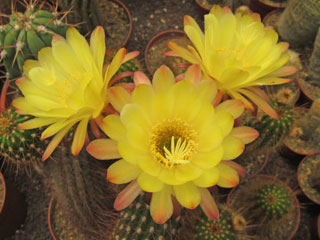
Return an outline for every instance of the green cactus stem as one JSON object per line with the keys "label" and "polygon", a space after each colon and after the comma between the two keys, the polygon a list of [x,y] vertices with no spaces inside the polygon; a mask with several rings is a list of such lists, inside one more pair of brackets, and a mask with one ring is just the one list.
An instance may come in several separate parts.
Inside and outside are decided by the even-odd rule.
{"label": "green cactus stem", "polygon": [[220,215],[219,220],[213,220],[202,214],[200,221],[197,221],[195,229],[195,239],[200,240],[231,240],[244,239],[246,222],[244,218],[238,214],[234,214],[230,209],[225,209],[220,211]]}
{"label": "green cactus stem", "polygon": [[174,239],[177,234],[178,229],[180,225],[180,217],[174,219],[172,218],[164,224],[156,224],[153,220],[150,215],[149,205],[145,201],[145,195],[143,194],[138,197],[130,206],[123,210],[120,214],[120,218],[114,230],[112,239],[115,240],[127,239],[134,240],[155,239],[159,240],[163,239]]}
{"label": "green cactus stem", "polygon": [[[122,64],[119,69],[115,75],[126,72],[134,72],[140,70],[141,72],[141,66],[139,62],[136,58],[134,58]],[[126,77],[122,78],[113,84],[122,83],[128,83],[133,82],[133,76],[128,76],[130,77]]]}
{"label": "green cactus stem", "polygon": [[61,14],[55,11],[51,12],[45,10],[37,9],[37,7],[31,3],[26,9],[25,13],[17,12],[13,12],[10,17],[10,21],[8,24],[0,26],[0,47],[1,51],[0,56],[8,75],[9,80],[10,79],[18,77],[22,75],[24,61],[28,59],[33,59],[37,58],[40,49],[51,45],[51,41],[54,34],[58,34],[65,37],[67,27],[58,16]]}
{"label": "green cactus stem", "polygon": [[31,165],[36,166],[41,160],[41,156],[44,150],[44,142],[40,142],[40,131],[36,129],[25,130],[19,129],[18,125],[32,118],[31,116],[23,115],[16,113],[14,108],[11,108],[0,114],[0,155],[4,156],[9,163],[14,165],[18,170],[22,165],[27,170]]}
{"label": "green cactus stem", "polygon": [[263,149],[268,148],[275,148],[279,146],[283,141],[290,131],[292,125],[294,121],[294,116],[292,107],[279,104],[275,101],[271,101],[273,109],[278,113],[278,119],[271,118],[269,115],[262,113],[263,115],[259,118],[254,117],[248,120],[244,124],[252,127],[256,129],[259,133],[259,138],[251,145],[255,148]]}
{"label": "green cactus stem", "polygon": [[319,19],[320,11],[320,1],[316,0],[303,0],[305,1],[297,0],[290,0],[287,6],[284,11],[281,15],[279,21],[277,25],[277,29],[281,38],[284,40],[289,42],[291,46],[303,46],[310,42],[314,41],[318,28],[320,25],[320,17]]}
{"label": "green cactus stem", "polygon": [[261,189],[260,188],[257,194],[257,199],[258,207],[264,212],[266,216],[272,219],[277,218],[275,219],[280,219],[289,212],[289,210],[291,206],[291,202],[290,195],[286,189],[279,185],[275,184],[264,185]]}

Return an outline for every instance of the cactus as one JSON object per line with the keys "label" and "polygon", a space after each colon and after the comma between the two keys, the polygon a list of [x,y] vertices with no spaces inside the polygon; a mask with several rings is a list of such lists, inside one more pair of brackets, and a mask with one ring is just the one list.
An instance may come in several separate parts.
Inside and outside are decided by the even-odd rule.
{"label": "cactus", "polygon": [[115,224],[117,215],[113,210],[113,202],[116,194],[115,191],[107,181],[105,175],[105,169],[104,162],[91,158],[84,150],[78,156],[74,156],[67,151],[67,147],[61,146],[55,152],[52,157],[53,159],[45,162],[43,174],[46,184],[50,189],[51,194],[55,199],[59,210],[63,212],[64,217],[70,226],[74,231],[84,235],[86,239],[106,239],[112,233],[114,224]]}
{"label": "cactus", "polygon": [[200,240],[230,240],[245,239],[245,230],[246,222],[242,215],[234,214],[230,209],[225,209],[222,211],[220,211],[220,215],[219,220],[213,220],[208,218],[203,213],[195,228],[195,239]]}
{"label": "cactus", "polygon": [[291,206],[291,200],[290,195],[287,190],[280,185],[274,184],[268,184],[259,189],[257,193],[257,204],[259,209],[261,209],[266,216],[271,219],[281,219],[283,216],[287,214]]}
{"label": "cactus", "polygon": [[278,115],[278,119],[273,119],[268,115],[263,113],[263,116],[260,118],[254,118],[247,120],[245,124],[254,128],[259,132],[259,137],[252,145],[255,149],[260,148],[258,149],[265,148],[275,148],[279,146],[282,142],[289,132],[294,121],[293,112],[292,108],[288,106],[278,104],[275,100],[271,100],[272,106],[276,111]]}
{"label": "cactus", "polygon": [[138,197],[129,207],[123,210],[120,214],[120,219],[115,227],[112,239],[115,240],[128,239],[132,240],[149,239],[175,239],[176,234],[178,229],[180,225],[180,217],[175,219],[171,219],[164,224],[156,224],[153,220],[150,215],[149,206],[145,201],[145,195],[143,194]]}
{"label": "cactus", "polygon": [[10,22],[8,24],[0,26],[0,47],[2,50],[0,56],[8,75],[8,79],[19,77],[23,71],[24,60],[36,58],[40,49],[51,45],[51,41],[54,34],[58,34],[65,37],[67,27],[58,17],[60,13],[55,11],[51,12],[44,10],[38,10],[36,6],[31,3],[26,7],[26,11],[24,13],[18,12],[13,12],[9,18]]}
{"label": "cactus", "polygon": [[306,81],[310,82],[313,85],[318,87],[319,89],[320,85],[320,62],[319,64],[320,56],[320,29],[319,27],[318,32],[316,38],[314,42],[314,46],[308,67],[308,75],[306,79]]}
{"label": "cactus", "polygon": [[313,41],[316,35],[320,22],[319,13],[320,15],[320,1],[316,0],[303,0],[305,1],[297,0],[290,0],[285,10],[281,15],[277,25],[277,29],[281,38],[284,40],[289,42],[291,46],[303,46]]}
{"label": "cactus", "polygon": [[16,113],[14,108],[10,108],[1,114],[0,112],[0,155],[4,156],[9,163],[14,165],[18,170],[22,166],[24,166],[25,170],[28,171],[30,166],[36,167],[41,160],[41,156],[44,150],[44,143],[40,141],[40,131],[37,129],[26,130],[22,130],[18,128],[18,124],[22,123],[32,118],[31,116],[23,115]]}

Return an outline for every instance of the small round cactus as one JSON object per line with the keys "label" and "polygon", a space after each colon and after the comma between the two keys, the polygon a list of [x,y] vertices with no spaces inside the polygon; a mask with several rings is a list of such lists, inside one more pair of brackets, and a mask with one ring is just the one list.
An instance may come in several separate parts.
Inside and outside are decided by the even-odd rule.
{"label": "small round cactus", "polygon": [[258,192],[256,198],[257,196],[257,202],[258,208],[262,210],[268,218],[275,219],[280,219],[288,213],[290,209],[291,201],[290,195],[287,190],[279,185],[275,184],[270,184],[263,186]]}
{"label": "small round cactus", "polygon": [[149,205],[145,203],[145,195],[140,195],[137,200],[128,207],[121,212],[119,221],[115,228],[112,240],[120,240],[124,239],[137,240],[153,239],[157,240],[174,239],[177,233],[177,231],[180,225],[180,217],[173,219],[168,220],[165,224],[156,224],[151,217],[149,211]]}
{"label": "small round cactus", "polygon": [[32,118],[31,116],[21,115],[15,112],[16,109],[10,108],[1,114],[0,112],[0,155],[4,156],[6,160],[15,165],[16,165],[18,169],[21,165],[27,166],[26,165],[33,163],[38,160],[40,161],[43,150],[43,144],[40,140],[40,131],[35,129],[29,130],[23,130],[18,128],[18,124],[22,123]]}
{"label": "small round cactus", "polygon": [[246,222],[242,215],[233,213],[231,210],[225,209],[222,211],[220,211],[220,215],[219,220],[213,220],[204,215],[203,214],[199,221],[196,225],[195,230],[195,239],[200,240],[232,240],[241,239],[245,232]]}
{"label": "small round cactus", "polygon": [[[140,70],[141,70],[141,68],[140,64],[136,58],[134,58],[122,64],[119,69],[115,75],[126,72],[134,72]],[[127,77],[122,78],[115,83],[115,84],[120,83],[128,83],[133,82],[133,77],[131,76]]]}
{"label": "small round cactus", "polygon": [[36,58],[40,49],[51,45],[51,41],[54,34],[58,34],[65,37],[67,26],[58,18],[59,14],[57,11],[51,12],[44,10],[38,10],[35,5],[31,3],[31,4],[27,6],[25,13],[15,12],[12,13],[9,19],[9,23],[5,25],[0,25],[0,48],[1,50],[0,57],[6,69],[9,79],[19,77],[23,71],[24,60]]}
{"label": "small round cactus", "polygon": [[280,145],[285,137],[289,132],[294,121],[294,115],[292,107],[279,104],[274,101],[270,101],[272,102],[272,106],[278,114],[278,119],[271,118],[269,115],[265,114],[260,118],[253,118],[249,120],[244,124],[256,129],[259,133],[259,137],[253,144],[255,148],[274,148]]}

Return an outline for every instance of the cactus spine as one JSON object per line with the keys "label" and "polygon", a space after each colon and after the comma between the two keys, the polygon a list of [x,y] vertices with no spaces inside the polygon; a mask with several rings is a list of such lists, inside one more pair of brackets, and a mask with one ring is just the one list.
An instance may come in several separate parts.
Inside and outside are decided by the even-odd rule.
{"label": "cactus spine", "polygon": [[67,27],[59,18],[59,13],[55,11],[53,13],[45,10],[38,10],[34,4],[30,4],[24,13],[17,12],[13,12],[10,17],[10,21],[8,24],[0,26],[0,44],[1,52],[0,56],[10,79],[18,77],[22,75],[24,61],[28,59],[32,59],[36,58],[40,49],[47,46],[51,46],[51,41],[54,34],[58,34],[65,37]]}
{"label": "cactus spine", "polygon": [[159,240],[164,239],[175,239],[176,234],[180,224],[180,217],[174,219],[170,219],[167,223],[163,224],[156,224],[153,220],[150,215],[149,209],[149,205],[145,201],[145,195],[140,195],[135,202],[121,212],[119,221],[114,231],[112,239],[115,240],[127,239],[134,240],[155,239]]}

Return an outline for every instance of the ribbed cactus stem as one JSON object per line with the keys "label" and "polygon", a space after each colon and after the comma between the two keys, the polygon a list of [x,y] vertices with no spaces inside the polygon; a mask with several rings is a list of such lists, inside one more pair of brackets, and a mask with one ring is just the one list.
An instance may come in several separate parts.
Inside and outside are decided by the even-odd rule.
{"label": "ribbed cactus stem", "polygon": [[78,232],[96,239],[104,239],[112,233],[116,219],[116,215],[113,211],[113,203],[115,195],[112,185],[107,182],[103,163],[92,158],[84,151],[77,156],[71,155],[64,147],[60,147],[54,154],[52,159],[46,162],[44,170],[44,176],[57,203],[65,218],[70,224],[70,226]]}
{"label": "ribbed cactus stem", "polygon": [[314,42],[314,46],[310,60],[308,68],[308,74],[307,81],[311,82],[314,85],[320,87],[320,29],[319,27],[316,38]]}
{"label": "ribbed cactus stem", "polygon": [[289,42],[291,46],[303,46],[310,42],[314,41],[316,35],[320,24],[320,17],[319,19],[320,11],[320,0],[289,0],[288,4],[281,16],[277,25],[277,27],[280,37],[284,40]]}

